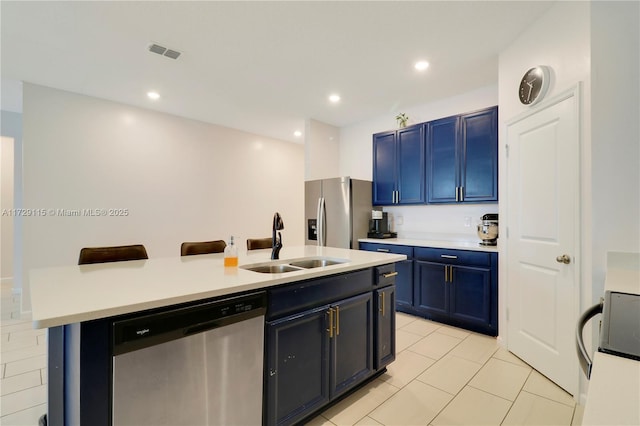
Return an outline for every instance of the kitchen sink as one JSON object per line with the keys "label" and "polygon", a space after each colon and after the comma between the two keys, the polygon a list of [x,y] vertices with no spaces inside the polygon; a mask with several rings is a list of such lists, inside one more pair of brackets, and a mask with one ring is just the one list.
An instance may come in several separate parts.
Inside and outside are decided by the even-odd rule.
{"label": "kitchen sink", "polygon": [[323,258],[316,258],[312,259],[306,259],[289,263],[293,266],[307,269],[334,265],[344,263],[347,261],[343,260],[338,260]]}
{"label": "kitchen sink", "polygon": [[348,262],[348,260],[342,259],[335,259],[319,257],[314,257],[312,258],[305,258],[297,260],[293,260],[286,263],[288,261],[280,261],[277,263],[267,263],[244,265],[240,266],[240,268],[251,271],[261,273],[282,273],[299,271],[307,269],[330,266]]}
{"label": "kitchen sink", "polygon": [[268,264],[266,265],[261,265],[253,266],[249,265],[243,266],[241,268],[252,271],[262,273],[281,273],[299,271],[303,269],[295,267],[285,264]]}

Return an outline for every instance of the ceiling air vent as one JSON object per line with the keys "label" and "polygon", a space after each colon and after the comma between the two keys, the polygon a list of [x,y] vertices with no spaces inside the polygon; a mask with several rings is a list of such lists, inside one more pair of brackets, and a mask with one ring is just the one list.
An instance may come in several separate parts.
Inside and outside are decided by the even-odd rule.
{"label": "ceiling air vent", "polygon": [[163,46],[159,45],[155,43],[152,43],[148,48],[149,51],[172,59],[177,59],[181,54],[181,52],[175,50],[169,49]]}

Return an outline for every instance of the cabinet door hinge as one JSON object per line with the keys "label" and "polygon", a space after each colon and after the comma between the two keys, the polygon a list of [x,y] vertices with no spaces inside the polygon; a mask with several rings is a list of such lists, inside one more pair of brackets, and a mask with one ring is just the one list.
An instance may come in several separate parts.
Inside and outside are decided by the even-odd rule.
{"label": "cabinet door hinge", "polygon": [[505,144],[506,157],[508,158],[509,156],[509,145],[507,144]]}

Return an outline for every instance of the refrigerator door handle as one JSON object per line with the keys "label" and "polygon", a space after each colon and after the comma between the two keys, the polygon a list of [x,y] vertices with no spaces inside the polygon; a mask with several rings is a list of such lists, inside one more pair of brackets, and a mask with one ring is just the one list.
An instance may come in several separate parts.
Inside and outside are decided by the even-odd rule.
{"label": "refrigerator door handle", "polygon": [[326,238],[327,234],[326,217],[326,208],[325,199],[323,196],[321,199],[321,207],[320,211],[321,215],[321,221],[318,222],[321,224],[320,239],[320,246],[326,246],[327,244]]}
{"label": "refrigerator door handle", "polygon": [[317,240],[317,244],[318,246],[322,246],[322,230],[323,232],[322,225],[322,202],[323,198],[319,196],[318,200],[316,216],[316,226]]}

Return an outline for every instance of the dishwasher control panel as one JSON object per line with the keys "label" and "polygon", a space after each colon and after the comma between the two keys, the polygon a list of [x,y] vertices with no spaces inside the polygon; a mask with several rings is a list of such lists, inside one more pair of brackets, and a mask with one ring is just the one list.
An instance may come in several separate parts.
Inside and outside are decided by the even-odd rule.
{"label": "dishwasher control panel", "polygon": [[265,314],[266,310],[266,291],[240,296],[162,310],[152,313],[112,322],[113,337],[112,348],[112,354],[117,355],[161,343],[231,324]]}

